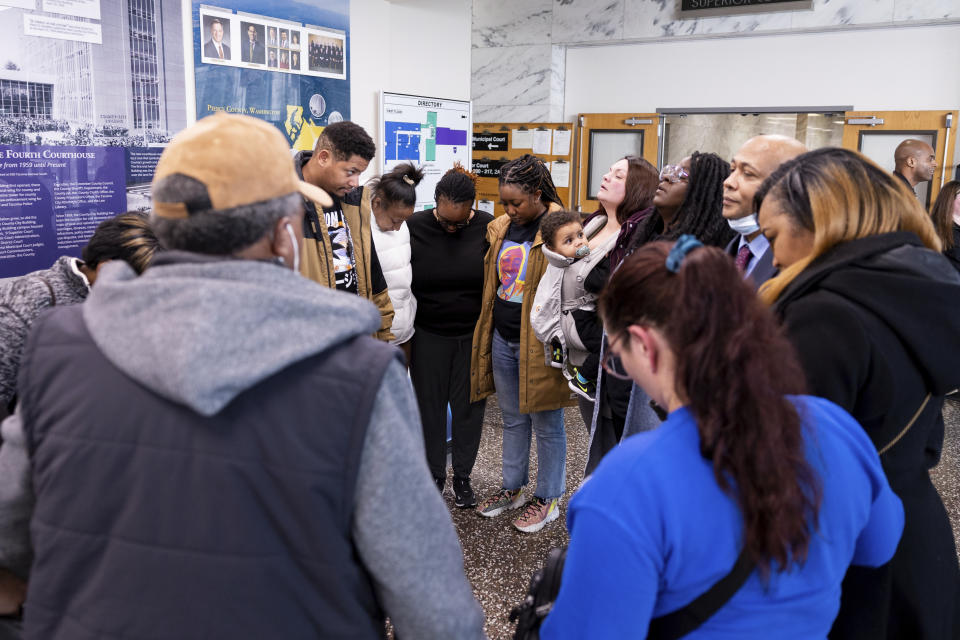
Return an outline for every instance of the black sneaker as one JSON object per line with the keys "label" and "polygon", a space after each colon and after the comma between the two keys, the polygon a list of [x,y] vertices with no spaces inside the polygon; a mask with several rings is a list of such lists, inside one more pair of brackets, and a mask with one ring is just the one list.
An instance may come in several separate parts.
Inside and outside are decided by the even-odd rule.
{"label": "black sneaker", "polygon": [[443,494],[445,483],[445,477],[435,477],[434,479],[437,487],[440,493]]}
{"label": "black sneaker", "polygon": [[455,476],[453,480],[453,487],[455,495],[455,506],[459,508],[471,508],[476,506],[477,502],[474,492],[471,487],[469,477],[459,477]]}

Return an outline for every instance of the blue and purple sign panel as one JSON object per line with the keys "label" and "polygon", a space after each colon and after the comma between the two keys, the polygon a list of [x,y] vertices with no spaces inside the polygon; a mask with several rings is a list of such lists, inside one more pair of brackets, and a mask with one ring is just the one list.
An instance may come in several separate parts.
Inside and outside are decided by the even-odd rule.
{"label": "blue and purple sign panel", "polygon": [[285,135],[293,150],[312,150],[325,125],[350,118],[349,37],[349,0],[328,0],[318,3],[253,0],[225,0],[215,6],[193,2],[194,57],[198,119],[220,112],[245,114],[271,122]]}
{"label": "blue and purple sign panel", "polygon": [[126,209],[126,161],[124,147],[24,145],[0,145],[0,278],[12,277],[51,266],[60,255],[79,256],[82,248],[100,222]]}

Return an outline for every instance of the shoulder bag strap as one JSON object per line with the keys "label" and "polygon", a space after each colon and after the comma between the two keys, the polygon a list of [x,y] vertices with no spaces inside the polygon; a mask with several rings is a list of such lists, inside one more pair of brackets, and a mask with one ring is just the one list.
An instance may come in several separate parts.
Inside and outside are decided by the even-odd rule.
{"label": "shoulder bag strap", "polygon": [[756,566],[746,547],[741,552],[731,571],[717,582],[708,590],[686,606],[678,610],[653,619],[650,622],[647,640],[674,640],[682,637],[697,629],[730,600],[746,581]]}
{"label": "shoulder bag strap", "polygon": [[926,407],[931,397],[931,393],[928,392],[921,404],[908,423],[890,442],[878,450],[878,455],[882,455],[895,445],[910,429],[916,422]]}

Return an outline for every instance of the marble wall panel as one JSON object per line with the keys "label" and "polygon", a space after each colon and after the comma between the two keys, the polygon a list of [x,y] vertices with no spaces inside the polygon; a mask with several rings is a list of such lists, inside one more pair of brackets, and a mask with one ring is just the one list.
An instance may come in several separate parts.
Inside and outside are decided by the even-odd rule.
{"label": "marble wall panel", "polygon": [[624,0],[553,0],[553,23],[552,30],[554,43],[570,43],[621,39],[623,35]]}
{"label": "marble wall panel", "polygon": [[553,0],[480,0],[473,3],[472,47],[486,47],[543,44],[549,44],[551,40],[551,33]]}
{"label": "marble wall panel", "polygon": [[894,0],[815,0],[813,10],[799,11],[793,12],[793,29],[805,29],[819,27],[833,27],[845,25],[884,24],[890,23],[894,17]]}
{"label": "marble wall panel", "polygon": [[553,48],[549,45],[482,48],[474,49],[472,57],[472,99],[476,104],[489,105],[548,105],[550,100],[551,80],[551,69],[553,61]]}
{"label": "marble wall panel", "polygon": [[556,121],[562,119],[564,110],[565,74],[566,70],[566,47],[562,46],[553,46],[551,54],[551,65],[550,98],[549,103],[550,107],[551,121]]}
{"label": "marble wall panel", "polygon": [[894,0],[894,21],[901,22],[932,20],[951,18],[960,18],[960,1],[956,0]]}
{"label": "marble wall panel", "polygon": [[[504,105],[483,105],[473,104],[473,122],[546,122],[557,121],[551,117],[551,107],[547,105],[530,105],[526,106]],[[558,118],[563,118],[561,114]]]}

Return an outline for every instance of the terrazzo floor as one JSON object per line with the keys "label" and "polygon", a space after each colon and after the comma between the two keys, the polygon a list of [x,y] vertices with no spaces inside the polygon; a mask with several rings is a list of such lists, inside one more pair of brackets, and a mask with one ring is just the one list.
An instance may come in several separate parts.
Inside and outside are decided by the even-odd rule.
{"label": "terrazzo floor", "polygon": [[[466,573],[486,614],[486,631],[491,640],[512,638],[513,626],[508,619],[509,610],[523,598],[532,572],[541,566],[551,548],[567,544],[568,538],[565,523],[566,506],[571,494],[579,484],[585,463],[587,435],[578,411],[574,408],[566,411],[567,449],[566,493],[561,504],[561,517],[536,534],[523,534],[510,524],[519,511],[511,511],[491,519],[479,517],[472,509],[458,509],[454,507],[450,475],[444,495],[463,547]],[[932,474],[950,515],[955,536],[960,549],[960,400],[948,399],[944,408],[946,435],[941,463]],[[488,403],[484,423],[484,431],[472,479],[479,501],[501,487],[501,415],[494,396]],[[530,476],[533,485],[536,473],[535,440],[532,447]]]}

